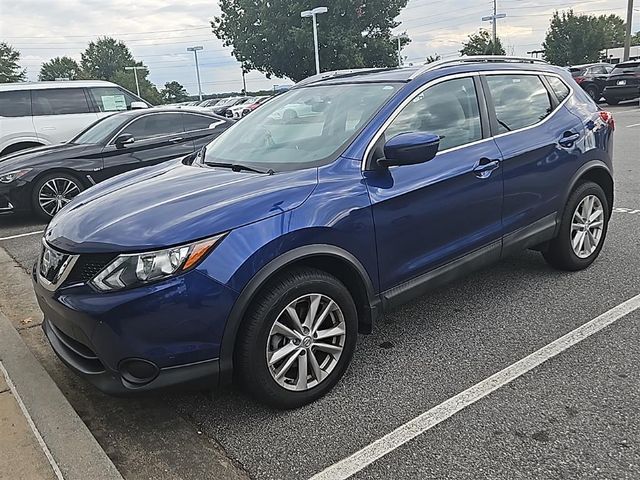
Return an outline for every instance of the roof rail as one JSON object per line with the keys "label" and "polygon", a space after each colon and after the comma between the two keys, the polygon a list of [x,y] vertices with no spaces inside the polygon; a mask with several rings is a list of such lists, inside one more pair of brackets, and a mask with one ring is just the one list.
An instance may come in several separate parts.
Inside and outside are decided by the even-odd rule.
{"label": "roof rail", "polygon": [[361,73],[387,70],[389,68],[386,67],[382,68],[368,68],[346,69],[341,70],[329,71],[314,75],[306,78],[298,82],[294,86],[296,87],[306,85],[330,78],[348,76]]}
{"label": "roof rail", "polygon": [[545,61],[540,59],[529,57],[506,56],[498,55],[479,55],[477,56],[463,56],[450,59],[440,60],[426,64],[411,75],[411,79],[415,78],[423,73],[445,67],[467,63],[527,63],[532,64],[536,63],[541,64],[549,64]]}

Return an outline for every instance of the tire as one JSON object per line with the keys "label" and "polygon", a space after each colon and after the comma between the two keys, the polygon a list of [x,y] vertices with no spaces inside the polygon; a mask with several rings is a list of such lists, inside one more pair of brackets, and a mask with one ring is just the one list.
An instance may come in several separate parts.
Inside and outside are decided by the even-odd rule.
{"label": "tire", "polygon": [[[76,177],[65,172],[54,172],[43,176],[35,183],[32,192],[32,207],[35,214],[48,222],[57,212],[77,195],[85,189],[81,181]],[[57,188],[62,197],[58,200],[53,188]],[[41,198],[54,199],[53,203],[40,200]],[[67,186],[71,187],[67,192],[66,188]]]}
{"label": "tire", "polygon": [[[351,360],[356,344],[358,324],[356,307],[348,290],[338,279],[320,270],[309,268],[297,268],[285,272],[266,285],[250,306],[244,322],[238,333],[235,355],[236,377],[243,388],[256,399],[272,407],[280,409],[290,409],[299,407],[317,400],[331,390],[343,375]],[[314,319],[319,319],[333,300],[332,310],[320,322],[317,332],[338,332],[344,330],[342,335],[318,339],[314,337],[313,321],[309,323],[311,331],[296,328],[292,317],[288,311],[293,310],[299,318],[301,326],[305,324],[306,314],[310,310],[311,300],[319,298]],[[317,347],[328,344],[334,352],[330,354]],[[299,375],[299,368],[307,368],[307,375]],[[275,378],[280,371],[284,371],[279,381]],[[281,334],[287,328],[294,331]],[[285,368],[290,360],[290,368]]]}
{"label": "tire", "polygon": [[594,85],[590,85],[585,88],[585,92],[597,103],[600,99],[600,93],[598,88]]}
{"label": "tire", "polygon": [[606,103],[609,105],[618,105],[620,102],[620,100],[616,99],[605,98]]}
{"label": "tire", "polygon": [[[598,257],[605,241],[610,213],[608,202],[603,189],[597,184],[589,180],[578,185],[571,194],[568,200],[562,217],[558,236],[550,242],[547,250],[543,252],[544,259],[553,267],[561,270],[574,271],[585,269]],[[592,203],[592,221],[581,228],[573,227],[583,223],[576,215],[582,216],[589,205],[589,199]],[[601,209],[600,217],[595,217],[595,211]],[[594,249],[592,243],[597,240]],[[602,223],[598,230],[598,222]]]}

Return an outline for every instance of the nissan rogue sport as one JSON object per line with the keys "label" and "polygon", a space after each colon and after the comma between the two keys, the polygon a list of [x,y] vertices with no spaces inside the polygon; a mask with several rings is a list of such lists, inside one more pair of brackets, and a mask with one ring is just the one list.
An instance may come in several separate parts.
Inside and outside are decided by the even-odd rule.
{"label": "nissan rogue sport", "polygon": [[[40,257],[33,271],[33,284],[45,318],[44,329],[53,349],[68,366],[107,393],[124,394],[180,384],[211,387],[234,379],[258,399],[277,408],[294,408],[320,398],[340,380],[355,352],[357,332],[368,333],[383,313],[437,286],[523,249],[538,249],[552,267],[568,271],[585,269],[600,255],[613,205],[612,155],[613,117],[598,108],[567,71],[535,60],[510,57],[473,57],[437,62],[419,67],[338,71],[311,77],[261,107],[198,152],[179,161],[126,173],[82,192],[53,218],[44,235]],[[310,107],[304,117],[282,115],[282,110],[293,103]]]}

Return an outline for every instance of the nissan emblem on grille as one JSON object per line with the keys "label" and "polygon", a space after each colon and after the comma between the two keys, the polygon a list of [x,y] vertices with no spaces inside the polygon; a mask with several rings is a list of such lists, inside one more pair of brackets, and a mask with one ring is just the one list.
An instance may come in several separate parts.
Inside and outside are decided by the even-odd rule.
{"label": "nissan emblem on grille", "polygon": [[60,276],[62,268],[69,256],[55,251],[44,245],[40,265],[40,273],[43,278],[52,283],[56,282]]}

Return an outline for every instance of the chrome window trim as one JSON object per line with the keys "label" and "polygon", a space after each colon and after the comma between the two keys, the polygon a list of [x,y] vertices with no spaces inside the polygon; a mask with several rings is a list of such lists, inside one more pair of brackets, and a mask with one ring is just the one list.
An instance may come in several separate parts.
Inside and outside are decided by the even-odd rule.
{"label": "chrome window trim", "polygon": [[[60,268],[60,272],[57,282],[50,282],[41,275],[40,265],[42,257],[42,250],[39,255],[36,267],[38,280],[43,287],[49,291],[55,291],[65,281],[75,265],[80,256],[78,255],[67,254],[68,257]],[[42,240],[43,248],[47,248],[52,249],[52,247],[48,246],[44,238]]]}
{"label": "chrome window trim", "polygon": [[[476,141],[453,147],[437,152],[436,156],[466,147],[475,145],[490,140],[521,132],[541,125],[553,117],[560,108],[565,105],[575,92],[572,86],[567,84],[567,82],[557,73],[534,70],[491,70],[493,71],[471,72],[460,73],[441,77],[428,82],[416,90],[401,103],[377,131],[365,150],[361,163],[361,170],[364,171],[367,159],[375,145],[384,132],[406,106],[416,97],[432,86],[436,85],[448,80],[469,77],[475,77],[493,75],[502,75],[507,74],[518,75],[552,76],[557,78],[565,84],[570,91],[566,98],[561,102],[557,104],[553,111],[543,119],[532,125],[508,132],[490,136]],[[544,88],[550,93],[546,86],[543,82]]]}

